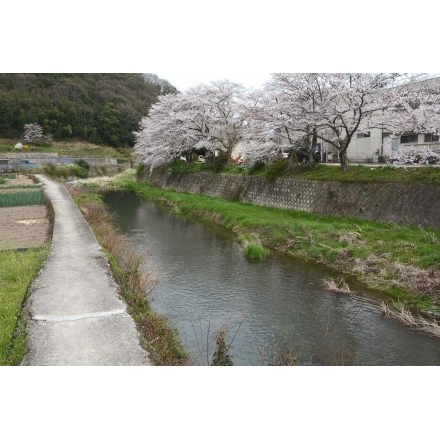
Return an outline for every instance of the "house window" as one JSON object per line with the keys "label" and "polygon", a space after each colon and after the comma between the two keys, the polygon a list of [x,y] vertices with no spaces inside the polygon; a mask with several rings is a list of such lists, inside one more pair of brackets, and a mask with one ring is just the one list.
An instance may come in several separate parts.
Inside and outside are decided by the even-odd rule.
{"label": "house window", "polygon": [[402,144],[407,143],[418,143],[418,135],[416,134],[409,134],[407,135],[402,135],[400,139],[400,143]]}
{"label": "house window", "polygon": [[439,140],[439,135],[431,134],[425,134],[424,137],[424,142],[438,142]]}
{"label": "house window", "polygon": [[357,138],[363,138],[370,137],[370,132],[358,132],[357,134]]}

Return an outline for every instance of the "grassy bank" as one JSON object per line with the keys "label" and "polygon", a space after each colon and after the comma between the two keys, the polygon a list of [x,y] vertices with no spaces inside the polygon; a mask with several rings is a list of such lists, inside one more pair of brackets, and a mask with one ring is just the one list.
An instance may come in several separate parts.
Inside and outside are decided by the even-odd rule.
{"label": "grassy bank", "polygon": [[[268,165],[257,166],[252,170],[245,171],[240,165],[224,165],[219,171],[223,173],[236,174],[243,174],[247,173],[266,177],[271,180],[277,177],[283,177],[308,180],[352,182],[377,183],[409,183],[432,184],[440,184],[440,166],[429,165],[427,166],[417,166],[413,165],[403,166],[384,165],[374,166],[369,166],[361,164],[352,164],[348,171],[341,172],[340,166],[325,164],[296,165],[289,167],[287,159],[281,159]],[[166,172],[187,172],[191,173],[204,172],[213,172],[212,165],[194,162],[187,163],[179,160],[162,170]]]}
{"label": "grassy bank", "polygon": [[171,212],[211,222],[222,226],[235,233],[238,238],[251,234],[264,248],[324,264],[365,283],[371,288],[388,293],[394,300],[426,312],[440,313],[440,231],[423,229],[415,227],[312,214],[243,204],[206,196],[181,193],[152,187],[145,183],[136,182],[132,174],[125,173],[123,178],[118,180],[116,184],[141,196],[167,207]]}
{"label": "grassy bank", "polygon": [[48,255],[49,247],[31,249],[23,252],[10,250],[0,252],[0,320],[1,324],[0,329],[0,365],[19,365],[25,353],[25,322],[22,313],[22,306],[27,296],[28,287],[39,271]]}
{"label": "grassy bank", "polygon": [[187,365],[188,357],[179,341],[177,331],[170,326],[164,316],[156,313],[151,309],[149,301],[148,294],[154,287],[156,282],[153,276],[144,274],[141,268],[144,259],[135,252],[133,245],[118,232],[99,195],[84,189],[69,187],[69,190],[84,216],[93,230],[97,238],[107,255],[116,281],[119,286],[120,294],[126,303],[129,314],[133,317],[141,337],[141,342],[150,355],[150,358],[154,365]]}
{"label": "grassy bank", "polygon": [[131,157],[131,149],[127,148],[124,149],[120,148],[118,149],[103,145],[92,144],[84,141],[60,142],[53,142],[51,146],[43,146],[29,145],[27,150],[15,150],[14,146],[17,142],[16,140],[6,139],[0,139],[0,153],[24,153],[28,152],[45,153],[56,153],[60,156],[87,157],[114,157],[123,160],[129,160]]}
{"label": "grassy bank", "polygon": [[394,166],[390,165],[378,166],[368,166],[360,164],[355,164],[351,165],[348,171],[341,171],[339,166],[319,164],[314,167],[301,166],[293,168],[293,170],[284,174],[283,177],[294,177],[298,179],[328,181],[357,182],[372,183],[407,183],[436,184],[440,184],[440,167],[438,166]]}

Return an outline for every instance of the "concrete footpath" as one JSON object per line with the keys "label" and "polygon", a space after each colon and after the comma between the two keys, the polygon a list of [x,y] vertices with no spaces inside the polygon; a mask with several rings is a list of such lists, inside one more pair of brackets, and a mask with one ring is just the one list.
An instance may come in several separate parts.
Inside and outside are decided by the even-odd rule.
{"label": "concrete footpath", "polygon": [[94,366],[151,365],[148,354],[140,345],[138,333],[133,320],[127,313],[125,304],[118,296],[117,286],[114,280],[106,257],[96,240],[94,235],[64,185],[53,181],[41,175],[37,175],[38,180],[43,183],[44,192],[53,205],[55,216],[52,244],[49,256],[42,270],[31,286],[29,305],[30,319],[28,323],[28,351],[21,365],[37,365]]}

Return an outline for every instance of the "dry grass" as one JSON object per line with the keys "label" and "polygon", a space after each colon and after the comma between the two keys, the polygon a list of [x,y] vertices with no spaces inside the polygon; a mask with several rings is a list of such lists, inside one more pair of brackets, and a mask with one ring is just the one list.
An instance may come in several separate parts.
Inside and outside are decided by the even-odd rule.
{"label": "dry grass", "polygon": [[435,298],[438,302],[440,299],[440,268],[432,269],[423,269],[400,263],[394,262],[387,265],[384,269],[385,272],[395,278],[394,285],[404,288],[406,290],[428,295]]}
{"label": "dry grass", "polygon": [[357,232],[353,232],[349,231],[339,235],[336,241],[340,242],[344,242],[351,246],[363,246],[366,242],[361,240],[361,234]]}
{"label": "dry grass", "polygon": [[333,292],[338,293],[348,294],[351,292],[349,287],[347,283],[345,282],[345,278],[341,276],[339,276],[336,280],[330,277],[331,278],[323,279],[322,281],[322,285],[327,289]]}
{"label": "dry grass", "polygon": [[401,288],[408,292],[412,292],[423,295],[427,295],[434,299],[436,302],[440,302],[440,267],[436,267],[429,269],[424,269],[408,264],[392,261],[390,255],[386,253],[379,255],[371,254],[365,259],[356,258],[345,249],[340,249],[337,251],[336,264],[336,268],[343,266],[351,268],[352,273],[360,275],[372,285],[379,287],[385,282],[389,285]]}
{"label": "dry grass", "polygon": [[388,303],[382,302],[381,306],[381,310],[383,315],[397,320],[407,326],[418,331],[440,338],[440,325],[435,318],[431,320],[423,317],[418,314],[413,314],[408,308],[401,304],[394,307],[390,306]]}

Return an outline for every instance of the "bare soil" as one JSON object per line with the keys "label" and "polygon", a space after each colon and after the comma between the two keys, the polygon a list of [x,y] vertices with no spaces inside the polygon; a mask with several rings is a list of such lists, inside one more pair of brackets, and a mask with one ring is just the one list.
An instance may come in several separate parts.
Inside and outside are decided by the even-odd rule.
{"label": "bare soil", "polygon": [[[0,208],[0,250],[5,249],[24,249],[42,246],[50,242],[52,231],[52,225],[49,212],[46,205],[32,205],[28,206],[8,207]],[[28,176],[18,175],[16,179],[8,179],[5,186],[2,185],[1,191],[5,191],[10,192],[15,190],[14,187],[18,185],[26,185],[35,183]],[[16,191],[22,191],[25,189],[16,189]],[[32,191],[34,189],[27,189]]]}

